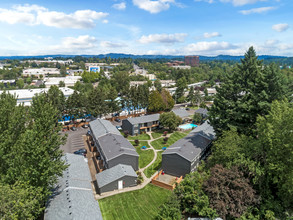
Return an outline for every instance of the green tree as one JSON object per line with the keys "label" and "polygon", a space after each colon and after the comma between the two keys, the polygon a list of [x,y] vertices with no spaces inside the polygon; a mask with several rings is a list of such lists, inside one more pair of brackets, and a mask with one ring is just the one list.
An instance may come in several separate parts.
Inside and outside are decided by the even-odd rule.
{"label": "green tree", "polygon": [[59,81],[59,85],[57,86],[61,87],[65,87],[65,82],[63,81]]}
{"label": "green tree", "polygon": [[169,129],[169,131],[173,131],[182,123],[182,119],[173,112],[166,112],[161,114],[160,115],[159,120],[161,125],[164,127]]}
{"label": "green tree", "polygon": [[155,79],[154,86],[160,93],[162,90],[162,85],[160,80],[158,78],[156,81]]}
{"label": "green tree", "polygon": [[18,79],[16,83],[18,88],[21,89],[24,87],[24,83],[23,79],[19,78],[21,79]]}
{"label": "green tree", "polygon": [[[285,91],[282,89],[280,81],[278,77],[273,77],[274,81],[267,79],[278,73],[269,66],[270,71],[263,67],[262,61],[258,60],[254,49],[251,46],[246,53],[244,59],[241,60],[241,64],[236,67],[231,75],[227,75],[220,87],[217,88],[217,93],[214,100],[214,103],[209,112],[210,117],[210,121],[217,133],[221,133],[225,130],[229,130],[232,126],[236,128],[239,133],[250,134],[255,132],[255,125],[257,116],[262,115],[263,116],[268,113],[272,99],[282,99],[285,95]],[[279,92],[275,95],[270,92],[270,87],[274,90]]]}
{"label": "green tree", "polygon": [[164,204],[160,206],[160,211],[159,209],[158,215],[156,218],[156,219],[165,220],[175,220],[182,219],[182,216],[180,208],[180,202],[175,195],[176,194],[172,194],[168,200],[168,201],[164,203]]}
{"label": "green tree", "polygon": [[183,78],[179,78],[176,83],[176,86],[177,88],[175,92],[175,96],[176,102],[179,102],[179,98],[180,100],[180,97],[182,102],[182,98],[184,95],[185,90],[188,88],[187,85],[187,81],[185,77],[181,77]]}
{"label": "green tree", "polygon": [[195,95],[194,88],[192,87],[190,87],[189,93],[187,97],[187,101],[189,101],[191,106],[193,106],[195,102]]}
{"label": "green tree", "polygon": [[168,111],[172,110],[175,104],[175,102],[171,95],[170,94],[168,90],[164,89],[161,90],[161,94],[163,101],[163,102],[165,105],[165,109],[163,110]]}
{"label": "green tree", "polygon": [[155,91],[151,91],[149,96],[149,100],[148,111],[153,112],[163,111],[165,108],[165,107],[162,96],[161,95],[156,89]]}
{"label": "green tree", "polygon": [[44,197],[40,188],[33,187],[27,184],[19,183],[12,185],[4,184],[0,183],[0,219],[6,220],[15,219],[37,219],[44,209],[43,205]]}
{"label": "green tree", "polygon": [[199,113],[195,112],[193,116],[193,118],[194,122],[199,124],[203,122],[203,116]]}
{"label": "green tree", "polygon": [[58,116],[60,119],[63,111],[64,111],[66,102],[65,101],[65,97],[62,91],[56,86],[51,86],[46,95],[48,102],[52,102],[51,103],[56,109],[57,107],[58,112]]}

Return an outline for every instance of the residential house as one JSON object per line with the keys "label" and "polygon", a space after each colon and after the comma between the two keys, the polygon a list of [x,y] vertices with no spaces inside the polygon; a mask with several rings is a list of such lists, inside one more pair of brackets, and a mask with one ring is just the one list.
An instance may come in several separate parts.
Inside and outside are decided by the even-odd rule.
{"label": "residential house", "polygon": [[187,109],[181,108],[179,109],[172,109],[172,113],[173,112],[178,116],[184,121],[185,121],[187,120],[191,118],[190,117],[189,113],[185,110]]}
{"label": "residential house", "polygon": [[123,137],[115,126],[110,123],[112,122],[105,120],[101,119],[97,119],[90,122],[89,126],[94,145],[99,153],[100,160],[101,160],[104,168],[109,169],[119,164],[130,165],[134,170],[138,170],[138,162],[139,156],[132,144],[128,140]]}
{"label": "residential house", "polygon": [[119,164],[111,168],[97,174],[96,175],[96,180],[95,184],[96,192],[99,194],[115,190],[119,190],[128,187],[136,186],[137,184],[137,177],[138,177],[136,173],[131,166],[123,164]]}
{"label": "residential house", "polygon": [[75,219],[80,219],[103,220],[99,205],[98,201],[95,200],[94,195],[92,190],[91,181],[92,181],[87,161],[83,156],[67,153],[62,157],[62,158],[69,167],[63,172],[63,176],[59,178],[57,183],[46,205],[44,216],[44,220],[52,220]]}
{"label": "residential house", "polygon": [[122,127],[123,131],[128,131],[130,135],[140,134],[142,132],[148,132],[158,128],[159,124],[159,118],[160,114],[153,114],[151,115],[147,115],[138,117],[130,118],[126,119],[122,121]]}
{"label": "residential house", "polygon": [[214,130],[207,120],[205,123],[197,127],[189,133],[190,134],[176,142],[168,148],[162,154],[162,168],[165,173],[176,176],[181,177],[179,176],[184,176],[189,173],[194,171],[199,164],[201,160],[205,159],[209,152],[212,142],[215,138],[215,134]]}
{"label": "residential house", "polygon": [[204,118],[206,118],[208,115],[208,110],[204,108],[200,108],[198,109],[194,112],[199,114]]}

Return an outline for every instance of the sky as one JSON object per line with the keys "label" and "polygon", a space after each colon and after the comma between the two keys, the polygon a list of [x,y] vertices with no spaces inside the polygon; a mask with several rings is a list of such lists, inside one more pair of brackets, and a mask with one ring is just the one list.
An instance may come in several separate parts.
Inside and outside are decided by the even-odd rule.
{"label": "sky", "polygon": [[84,54],[93,55],[109,53],[115,53],[159,55],[198,55],[213,56],[222,54],[227,55],[244,55],[250,46],[254,46],[258,55],[270,55],[293,56],[293,0],[82,0],[45,0],[0,0],[0,56],[61,54],[78,55]]}

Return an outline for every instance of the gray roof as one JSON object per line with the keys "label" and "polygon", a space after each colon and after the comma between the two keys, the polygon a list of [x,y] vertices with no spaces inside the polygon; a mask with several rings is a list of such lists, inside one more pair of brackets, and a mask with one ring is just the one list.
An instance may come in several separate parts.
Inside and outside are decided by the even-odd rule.
{"label": "gray roof", "polygon": [[95,136],[96,140],[97,139],[102,136],[109,133],[120,135],[120,133],[116,127],[112,125],[112,123],[110,121],[101,119],[97,119],[95,120],[90,122],[89,125],[90,126],[94,136]]}
{"label": "gray roof", "polygon": [[201,114],[207,115],[208,114],[208,110],[204,108],[200,108],[198,109],[194,112]]}
{"label": "gray roof", "polygon": [[181,156],[187,160],[191,162],[192,161],[198,156],[199,156],[202,151],[215,139],[215,134],[213,128],[209,125],[207,121],[205,123],[197,127],[190,132],[190,134],[183,138],[179,140],[172,145],[163,152],[163,155],[172,154],[177,154]]}
{"label": "gray roof", "polygon": [[94,137],[97,141],[103,153],[107,160],[110,160],[124,154],[131,155],[139,157],[139,156],[132,144],[126,139],[125,139],[114,125],[109,121],[101,119],[97,119],[89,123],[91,129]]}
{"label": "gray roof", "polygon": [[146,123],[155,121],[159,120],[159,118],[160,114],[151,114],[153,115],[148,115],[137,117],[125,119],[128,120],[131,124],[135,125],[136,124],[142,123]]}
{"label": "gray roof", "polygon": [[115,134],[109,133],[97,139],[102,150],[107,160],[110,160],[124,154],[135,156],[139,157],[139,156],[132,144],[120,134],[119,135]]}
{"label": "gray roof", "polygon": [[119,179],[125,176],[137,177],[137,175],[133,168],[129,165],[119,164],[115,166],[100,173],[96,174],[96,176],[97,182],[99,187],[102,187]]}
{"label": "gray roof", "polygon": [[102,217],[98,202],[94,198],[94,197],[91,185],[91,177],[87,162],[83,156],[66,153],[63,157],[67,165],[71,165],[63,172],[63,177],[59,178],[54,191],[47,203],[45,212],[44,217],[45,220],[82,219],[89,219],[102,220]]}
{"label": "gray roof", "polygon": [[172,109],[172,113],[173,112],[178,116],[182,118],[184,118],[189,117],[189,116],[188,112],[184,109]]}

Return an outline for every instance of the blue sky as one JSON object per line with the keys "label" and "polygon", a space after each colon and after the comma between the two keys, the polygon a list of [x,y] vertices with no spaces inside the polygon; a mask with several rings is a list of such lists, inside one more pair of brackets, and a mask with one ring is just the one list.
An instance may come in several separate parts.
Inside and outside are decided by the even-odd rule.
{"label": "blue sky", "polygon": [[235,55],[243,55],[249,46],[254,46],[258,54],[293,56],[293,18],[292,14],[293,0],[82,0],[54,0],[46,1],[0,0],[0,56],[15,55],[75,54],[127,53],[136,54],[201,55],[206,55],[210,56],[222,54]]}

